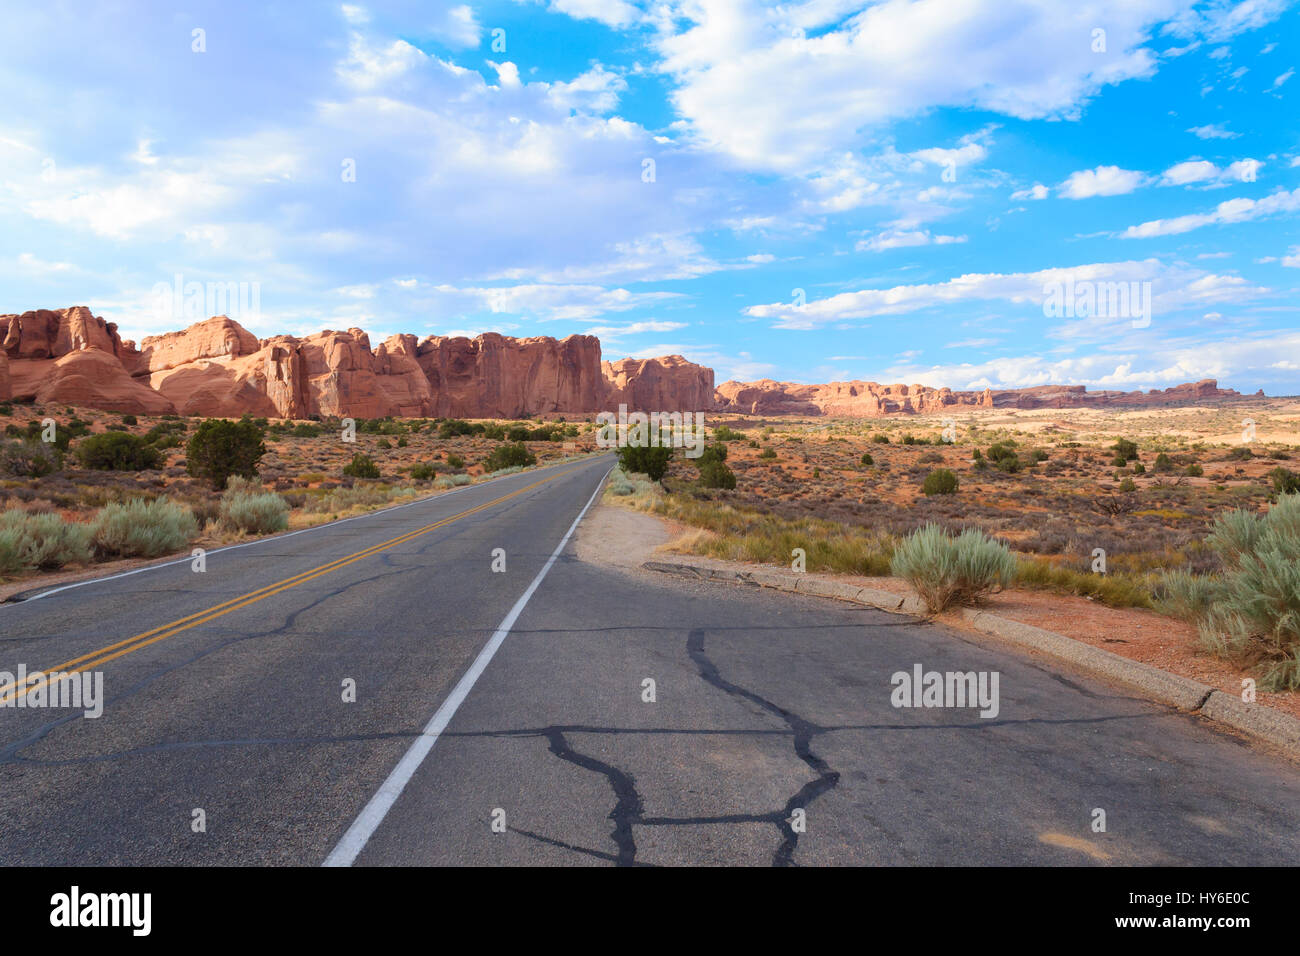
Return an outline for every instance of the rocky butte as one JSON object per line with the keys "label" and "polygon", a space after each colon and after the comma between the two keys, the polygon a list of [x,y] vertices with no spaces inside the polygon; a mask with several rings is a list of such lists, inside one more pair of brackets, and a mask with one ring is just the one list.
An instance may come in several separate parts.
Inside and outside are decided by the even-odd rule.
{"label": "rocky butte", "polygon": [[473,338],[394,334],[375,347],[362,329],[260,339],[227,316],[215,316],[180,331],[145,338],[138,344],[120,339],[116,326],[78,307],[0,315],[0,399],[71,405],[128,413],[234,417],[242,415],[304,419],[315,416],[513,418],[560,414],[588,415],[626,405],[632,411],[715,411],[760,415],[874,417],[977,408],[1021,408],[1180,404],[1239,396],[1209,380],[1153,392],[1087,392],[1082,386],[955,392],[945,388],[855,381],[808,385],[770,381],[714,383],[714,371],[677,356],[602,362],[600,341],[592,336],[513,338],[489,332]]}

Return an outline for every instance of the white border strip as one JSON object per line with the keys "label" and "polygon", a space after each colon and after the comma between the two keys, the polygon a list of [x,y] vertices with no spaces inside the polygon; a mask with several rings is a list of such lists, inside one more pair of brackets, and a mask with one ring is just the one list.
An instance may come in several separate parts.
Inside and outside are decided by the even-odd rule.
{"label": "white border strip", "polygon": [[347,867],[353,864],[433,747],[509,633],[517,619],[563,550],[584,516],[601,491],[610,472],[606,472],[587,503],[579,513],[543,567],[511,609],[469,668],[438,709],[424,729],[321,865],[327,867]]}
{"label": "white border strip", "polygon": [[[345,523],[436,501],[440,501],[458,493],[471,490],[514,477],[519,473],[454,488],[449,491],[423,496],[414,501],[392,506],[282,534],[264,536],[248,542],[221,547],[207,552],[209,556],[274,541],[279,541],[301,534],[333,528]],[[189,555],[175,560],[152,564],[132,570],[71,583],[38,593],[19,601],[0,600],[0,610],[18,606],[68,590],[191,562],[193,558]],[[526,475],[574,463],[570,460],[541,466],[531,472],[521,473]]]}

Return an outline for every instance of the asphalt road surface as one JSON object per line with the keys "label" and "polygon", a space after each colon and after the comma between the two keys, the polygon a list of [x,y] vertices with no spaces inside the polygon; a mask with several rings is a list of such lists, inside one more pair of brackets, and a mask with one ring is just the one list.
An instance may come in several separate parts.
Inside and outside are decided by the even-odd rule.
{"label": "asphalt road surface", "polygon": [[[832,601],[682,580],[577,560],[570,536],[613,462],[606,456],[510,476],[387,511],[209,554],[203,574],[184,561],[0,606],[0,671],[85,668],[103,675],[105,703],[98,719],[70,709],[0,707],[0,864],[356,864],[746,864],[1294,864],[1300,862],[1300,777],[1292,766],[1185,715],[933,625]],[[993,719],[969,707],[895,708],[891,675],[923,670],[998,673],[999,711]],[[505,571],[493,571],[494,549],[504,549]]]}

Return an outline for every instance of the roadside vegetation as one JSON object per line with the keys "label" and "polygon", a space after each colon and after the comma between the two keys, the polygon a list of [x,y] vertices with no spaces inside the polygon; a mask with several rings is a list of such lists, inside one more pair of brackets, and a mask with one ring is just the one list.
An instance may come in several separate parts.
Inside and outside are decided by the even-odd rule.
{"label": "roadside vegetation", "polygon": [[0,581],[131,558],[151,558],[331,521],[594,451],[593,423],[558,421],[466,421],[458,419],[356,419],[354,441],[345,441],[342,420],[275,421],[247,416],[238,420],[131,415],[5,402],[0,405]]}

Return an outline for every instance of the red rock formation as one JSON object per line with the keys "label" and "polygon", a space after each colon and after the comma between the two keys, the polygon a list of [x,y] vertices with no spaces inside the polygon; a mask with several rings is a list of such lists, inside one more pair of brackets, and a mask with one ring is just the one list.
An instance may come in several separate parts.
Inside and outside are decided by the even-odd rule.
{"label": "red rock formation", "polygon": [[619,361],[602,363],[602,372],[610,387],[604,401],[605,409],[616,410],[620,404],[626,404],[630,411],[678,411],[682,412],[711,411],[716,405],[713,370],[690,362],[678,355],[658,358],[640,359],[627,358]]}
{"label": "red rock formation", "polygon": [[67,353],[54,360],[22,359],[10,363],[13,386],[13,397],[18,400],[81,406],[127,413],[156,415],[176,412],[175,407],[167,398],[131,377],[117,356],[97,348],[89,347]]}
{"label": "red rock formation", "polygon": [[1150,392],[1087,392],[1081,385],[961,392],[916,385],[886,385],[857,381],[810,385],[770,381],[713,383],[713,371],[676,356],[601,362],[600,341],[592,336],[514,339],[491,333],[473,338],[394,335],[373,350],[363,330],[326,331],[304,338],[281,336],[260,340],[226,316],[213,317],[179,332],[145,338],[139,348],[118,338],[117,329],[83,307],[0,316],[0,398],[57,402],[122,411],[234,417],[244,414],[302,419],[312,416],[512,418],[545,414],[590,414],[627,405],[631,411],[726,411],[746,414],[863,417],[936,412],[962,408],[1021,408],[1177,404],[1237,396],[1211,380]]}
{"label": "red rock formation", "polygon": [[725,382],[717,390],[720,405],[727,410],[760,415],[825,415],[845,417],[876,417],[892,414],[932,413],[958,407],[993,407],[993,398],[990,392],[954,392],[947,388],[936,389],[920,385],[882,385],[871,382],[857,381],[810,385],[763,380],[755,383]]}
{"label": "red rock formation", "polygon": [[57,358],[77,350],[94,347],[121,358],[125,353],[124,346],[117,334],[116,326],[92,315],[87,307],[78,306],[57,311],[47,310],[30,311],[19,315],[0,315],[0,345],[11,360],[40,359]]}
{"label": "red rock formation", "polygon": [[428,337],[419,344],[418,361],[436,398],[435,412],[437,416],[510,418],[553,413],[583,413],[603,409],[602,400],[607,390],[601,372],[599,340],[593,336],[573,335],[559,341],[549,337],[514,339],[488,332],[473,339],[458,337]]}
{"label": "red rock formation", "polygon": [[860,381],[810,385],[763,380],[751,383],[725,382],[716,389],[721,410],[754,415],[788,415],[856,417],[878,417],[893,414],[930,414],[970,408],[1014,408],[1023,409],[1178,404],[1240,396],[1237,391],[1218,389],[1215,379],[1147,392],[1088,391],[1084,386],[1041,386],[1021,389],[954,392],[946,387],[937,389],[920,385],[885,385]]}

